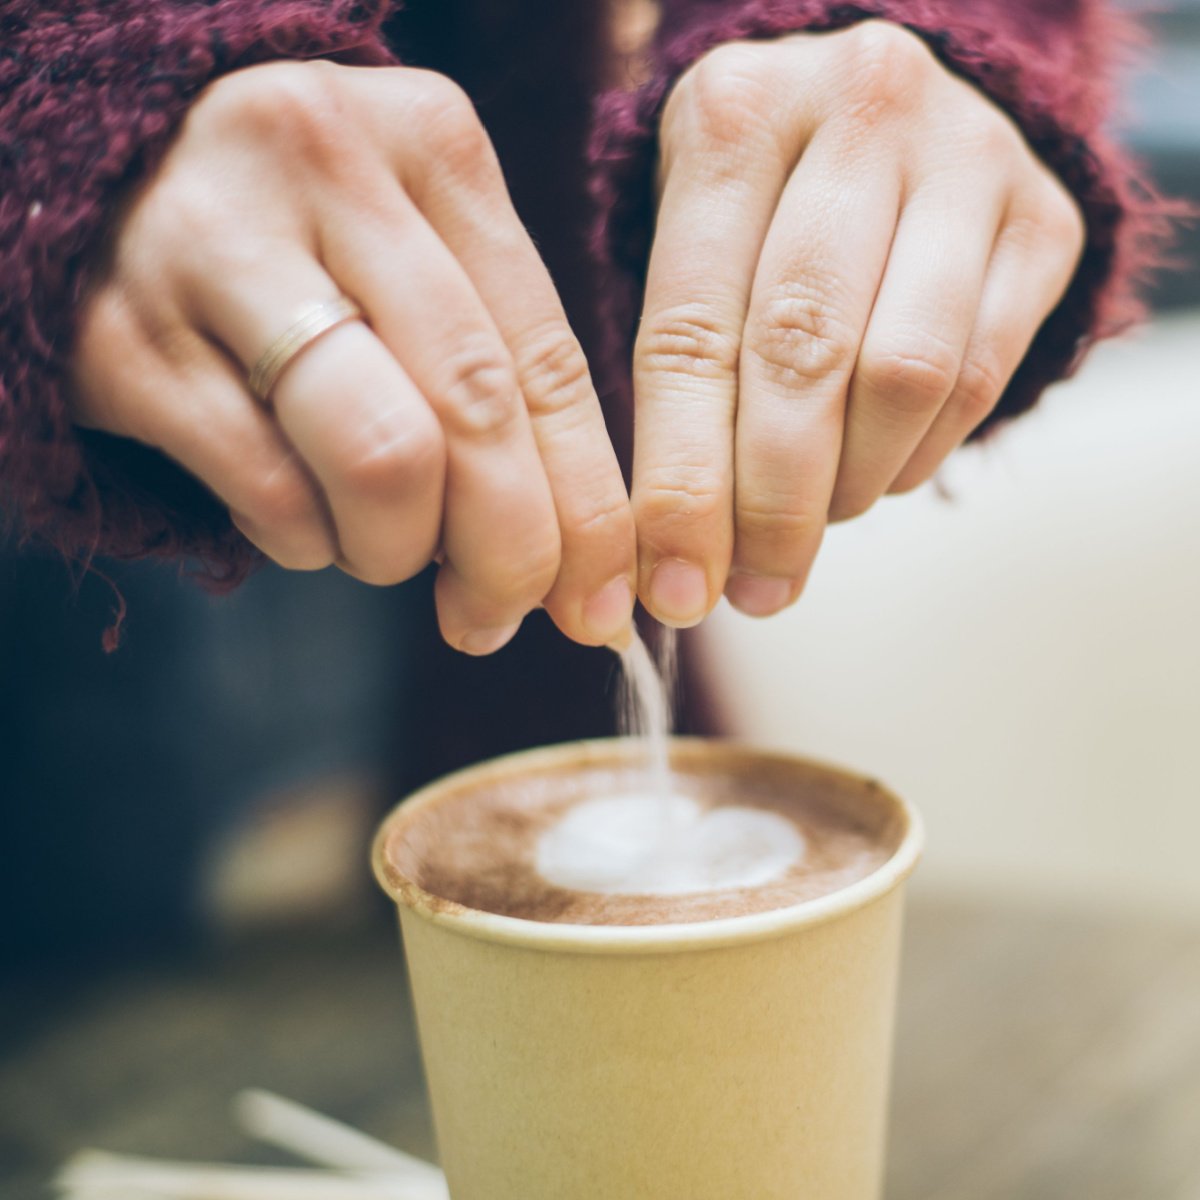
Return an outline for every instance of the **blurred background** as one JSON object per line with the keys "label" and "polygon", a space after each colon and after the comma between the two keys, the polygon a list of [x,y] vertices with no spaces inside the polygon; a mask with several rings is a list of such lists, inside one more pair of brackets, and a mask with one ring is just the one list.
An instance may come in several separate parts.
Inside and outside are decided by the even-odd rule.
{"label": "blurred background", "polygon": [[[1150,325],[1095,352],[1081,373],[990,444],[960,452],[938,483],[831,531],[804,599],[784,616],[756,623],[722,607],[703,631],[703,647],[732,726],[747,739],[844,763],[882,778],[922,807],[930,830],[927,858],[915,881],[913,934],[901,1011],[898,1130],[888,1196],[940,1200],[1086,1195],[1092,1200],[1198,1200],[1200,1188],[1200,695],[1200,268],[1187,264],[1158,280]],[[367,878],[364,847],[377,817],[414,779],[406,745],[438,738],[423,726],[430,686],[453,687],[451,658],[436,681],[415,672],[405,630],[428,616],[425,584],[379,592],[333,572],[303,577],[265,568],[233,596],[211,597],[169,566],[105,565],[130,607],[124,648],[109,657],[99,645],[114,606],[111,586],[94,575],[77,584],[56,561],[0,548],[0,1059],[0,1165],[11,1164],[14,1198],[85,1135],[163,1152],[187,1130],[193,1151],[245,1152],[218,1131],[220,1098],[243,1083],[268,1082],[432,1151],[397,955],[373,934],[384,911]],[[1122,131],[1169,194],[1200,203],[1200,0],[1162,0],[1149,21],[1157,40],[1131,82]],[[978,1069],[983,1022],[990,1071],[1005,1063],[982,1110],[958,1111],[966,1072]],[[1126,1072],[1051,1075],[1045,1063],[1079,1061],[1111,1035]],[[1180,260],[1200,264],[1200,226],[1181,232]],[[483,687],[519,687],[520,667],[509,662]],[[546,715],[546,740],[572,735]],[[465,703],[464,724],[489,719]],[[596,712],[611,703],[597,683]]]}

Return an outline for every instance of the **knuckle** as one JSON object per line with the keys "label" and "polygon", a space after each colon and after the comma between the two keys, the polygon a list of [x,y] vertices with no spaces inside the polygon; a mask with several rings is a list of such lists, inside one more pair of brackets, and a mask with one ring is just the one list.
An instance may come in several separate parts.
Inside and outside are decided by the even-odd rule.
{"label": "knuckle", "polygon": [[318,521],[319,515],[310,485],[291,464],[287,463],[264,474],[251,485],[249,514],[258,525],[278,533],[295,532]]}
{"label": "knuckle", "polygon": [[823,516],[799,505],[795,494],[783,494],[776,496],[761,491],[739,498],[736,511],[737,535],[740,543],[745,538],[756,544],[766,543],[771,545],[793,547],[803,544],[823,526]]}
{"label": "knuckle", "polygon": [[953,403],[965,422],[973,428],[985,419],[997,404],[1005,387],[1005,378],[997,363],[991,359],[975,356],[964,362],[955,386]]}
{"label": "knuckle", "polygon": [[972,120],[973,136],[970,140],[970,150],[975,161],[989,164],[994,170],[997,165],[1012,165],[1024,148],[1022,135],[1006,116],[989,104],[976,107]]}
{"label": "knuckle", "polygon": [[435,402],[447,431],[466,437],[487,438],[503,432],[512,424],[522,407],[515,368],[499,344],[489,335],[461,339],[456,349],[443,363],[444,378],[436,392]]}
{"label": "knuckle", "polygon": [[611,496],[607,496],[575,514],[569,514],[564,517],[562,528],[563,541],[574,546],[586,541],[590,544],[619,544],[627,543],[632,547],[636,532],[633,516],[628,497],[621,491],[615,491]]}
{"label": "knuckle", "polygon": [[429,122],[444,121],[448,123],[469,119],[475,124],[474,109],[469,96],[461,86],[448,76],[436,71],[427,69],[409,69],[404,72],[404,78],[409,86],[407,90],[409,107],[413,110],[412,115],[418,115]]}
{"label": "knuckle", "polygon": [[916,34],[904,26],[885,20],[866,20],[853,27],[853,52],[867,68],[874,67],[881,73],[903,80],[918,71],[924,71],[933,61],[927,44]]}
{"label": "knuckle", "polygon": [[164,298],[119,285],[105,285],[92,294],[85,303],[72,340],[66,371],[67,404],[76,422],[156,446],[169,436],[177,410],[164,400],[162,389],[146,382],[168,368],[182,389],[195,390],[196,382],[188,369],[206,350],[198,334],[183,324],[173,306]]}
{"label": "knuckle", "polygon": [[339,118],[340,104],[332,70],[323,68],[324,64],[301,62],[280,62],[259,65],[233,74],[212,85],[209,91],[209,116],[241,133],[276,140],[293,151],[309,152],[314,146],[333,147],[345,138],[345,130]]}
{"label": "knuckle", "polygon": [[860,366],[863,381],[869,393],[882,399],[888,408],[902,416],[911,415],[923,416],[940,405],[953,390],[959,369],[958,357],[948,345],[931,336],[907,345],[898,344],[868,356]]}
{"label": "knuckle", "polygon": [[1055,247],[1068,249],[1075,258],[1081,253],[1086,240],[1086,223],[1078,203],[1056,180],[1051,180],[1039,206],[1040,222],[1046,238]]}
{"label": "knuckle", "polygon": [[727,41],[709,50],[696,64],[692,71],[697,82],[703,84],[714,83],[718,86],[731,79],[754,79],[761,71],[763,64],[762,45],[747,41]]}
{"label": "knuckle", "polygon": [[440,162],[457,175],[466,179],[481,178],[486,175],[491,159],[491,146],[489,138],[481,125],[473,119],[469,122],[464,120],[446,121],[436,139],[434,150]]}
{"label": "knuckle", "polygon": [[849,325],[838,316],[837,304],[830,300],[831,288],[799,283],[792,283],[775,289],[765,297],[753,318],[747,348],[773,383],[787,389],[804,387],[833,375],[847,375],[857,351],[858,339]]}
{"label": "knuckle", "polygon": [[914,32],[887,20],[864,20],[849,30],[846,41],[863,86],[877,95],[893,95],[906,89],[927,70],[934,60],[927,45]]}
{"label": "knuckle", "polygon": [[883,20],[869,20],[856,25],[848,32],[845,44],[850,60],[852,96],[863,109],[874,111],[905,106],[916,99],[935,61],[925,43],[916,35],[904,27]]}
{"label": "knuckle", "polygon": [[724,322],[702,307],[670,310],[653,316],[639,331],[635,356],[639,366],[653,372],[669,372],[709,378],[722,378],[734,374],[737,370],[741,346],[739,337],[728,328]]}
{"label": "knuckle", "polygon": [[86,297],[81,306],[73,343],[73,357],[77,369],[87,370],[107,365],[106,348],[116,345],[126,349],[129,342],[130,317],[127,302],[120,288],[104,285]]}
{"label": "knuckle", "polygon": [[210,250],[224,250],[231,254],[242,252],[245,245],[237,238],[222,238],[218,232],[228,224],[222,203],[211,181],[194,171],[179,168],[160,175],[134,212],[127,230],[129,243],[138,245],[139,267],[142,253],[153,257],[168,249],[176,264],[182,266],[198,259],[206,259]]}
{"label": "knuckle", "polygon": [[[1000,181],[1020,178],[1029,151],[1021,133],[1008,117],[988,101],[975,97],[973,103],[963,106],[960,92],[954,98],[961,100],[946,124],[942,143],[945,167],[958,181],[958,186],[967,189],[995,189]],[[965,88],[970,86],[955,80],[955,84]]]}
{"label": "knuckle", "polygon": [[364,429],[348,444],[339,457],[339,473],[351,490],[369,503],[390,504],[412,497],[440,480],[444,462],[444,449],[436,422],[415,420],[409,415],[389,411]]}
{"label": "knuckle", "polygon": [[201,186],[189,199],[185,199],[164,219],[173,222],[169,235],[178,247],[174,268],[176,275],[174,282],[184,298],[179,301],[190,312],[204,311],[201,299],[219,289],[218,294],[228,294],[226,289],[248,287],[256,280],[269,278],[278,271],[278,265],[284,252],[294,253],[294,246],[272,237],[256,236],[248,231],[229,231],[228,217],[221,215],[219,201]]}
{"label": "knuckle", "polygon": [[709,52],[684,76],[668,104],[671,115],[666,121],[668,127],[674,124],[673,116],[681,111],[686,115],[682,127],[686,136],[707,144],[739,144],[745,140],[749,132],[761,126],[774,111],[766,65],[760,47],[745,43],[723,44]]}
{"label": "knuckle", "polygon": [[725,516],[726,499],[718,477],[710,467],[673,464],[658,467],[638,481],[633,501],[637,526],[640,530],[653,529],[660,530],[680,526],[706,525]]}
{"label": "knuckle", "polygon": [[586,358],[577,339],[565,329],[546,334],[529,342],[517,355],[516,367],[521,379],[527,404],[533,413],[551,413],[573,408],[581,400],[589,399],[592,393],[591,376]]}
{"label": "knuckle", "polygon": [[490,140],[479,118],[473,103],[464,89],[448,77],[432,71],[413,72],[415,85],[412,94],[414,129],[419,130],[426,153],[459,174],[470,174],[490,159]]}
{"label": "knuckle", "polygon": [[1003,243],[1008,247],[1016,249],[1023,255],[1029,256],[1045,251],[1048,235],[1044,214],[1035,204],[1023,211],[1015,212],[1008,217],[1001,235]]}
{"label": "knuckle", "polygon": [[529,557],[523,579],[518,580],[520,593],[539,603],[550,593],[557,578],[561,565],[561,540],[556,530],[555,537],[546,539],[544,546],[540,553]]}
{"label": "knuckle", "polygon": [[489,581],[488,591],[497,603],[507,608],[519,608],[526,610],[540,603],[552,591],[561,563],[561,543],[556,529],[541,533],[524,548],[514,548],[506,558],[505,566]]}

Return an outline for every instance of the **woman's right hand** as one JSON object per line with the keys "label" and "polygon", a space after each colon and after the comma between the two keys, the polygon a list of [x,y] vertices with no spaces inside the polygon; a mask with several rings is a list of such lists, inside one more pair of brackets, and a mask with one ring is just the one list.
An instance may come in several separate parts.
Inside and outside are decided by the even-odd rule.
{"label": "woman's right hand", "polygon": [[[187,468],[221,498],[246,536],[285,568],[316,569],[332,563],[376,585],[404,581],[441,556],[435,596],[446,641],[470,653],[487,654],[507,642],[528,610],[543,604],[566,635],[592,645],[616,639],[629,625],[635,577],[635,532],[631,509],[584,359],[548,274],[512,206],[492,146],[465,94],[440,74],[408,68],[354,68],[318,62],[253,66],[212,84],[197,100],[169,154],[120,215],[104,269],[84,309],[73,361],[76,422],[153,445]],[[367,318],[324,333],[287,365],[265,407],[250,392],[246,376],[267,347],[307,308],[342,294],[359,303]]]}

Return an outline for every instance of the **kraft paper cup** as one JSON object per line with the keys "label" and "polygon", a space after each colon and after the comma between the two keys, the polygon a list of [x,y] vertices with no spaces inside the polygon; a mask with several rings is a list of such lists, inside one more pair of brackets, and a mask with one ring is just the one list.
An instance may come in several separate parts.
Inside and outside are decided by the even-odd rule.
{"label": "kraft paper cup", "polygon": [[892,857],[868,877],[832,894],[776,911],[690,924],[618,927],[542,923],[445,905],[404,876],[388,856],[421,810],[505,778],[632,762],[638,747],[622,741],[576,743],[513,755],[457,773],[420,791],[391,813],[376,838],[373,859],[377,878],[398,906],[440,1154],[453,1200],[876,1200],[881,1184],[904,881],[919,857],[923,833],[915,810],[877,784],[821,764],[723,743],[676,739],[673,765],[785,773],[801,785],[833,781],[902,821],[902,840]]}

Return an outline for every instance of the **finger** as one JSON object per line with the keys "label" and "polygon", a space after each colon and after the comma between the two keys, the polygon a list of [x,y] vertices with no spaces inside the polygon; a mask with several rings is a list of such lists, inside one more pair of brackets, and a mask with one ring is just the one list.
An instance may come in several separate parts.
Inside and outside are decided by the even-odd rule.
{"label": "finger", "polygon": [[739,354],[756,264],[792,160],[774,131],[748,117],[744,97],[739,101],[714,77],[701,76],[698,93],[672,122],[673,136],[664,147],[665,177],[633,366],[636,413],[632,500],[638,530],[639,594],[649,611],[664,623],[683,627],[697,623],[720,597],[733,553],[734,440]]}
{"label": "finger", "polygon": [[976,315],[1003,208],[1000,188],[973,189],[993,202],[965,206],[961,198],[967,190],[961,173],[943,174],[917,191],[903,209],[851,382],[840,462],[829,513],[831,521],[863,514],[888,488],[936,418],[955,385]]}
{"label": "finger", "polygon": [[[632,617],[636,540],[632,511],[582,349],[570,328],[551,279],[511,203],[496,155],[466,97],[452,83],[432,77],[418,81],[435,87],[425,98],[426,118],[412,127],[421,130],[430,154],[413,171],[410,158],[397,155],[396,168],[410,196],[462,266],[488,310],[511,355],[555,505],[561,538],[561,562],[555,583],[542,604],[566,634],[578,641],[602,645],[626,630]],[[377,79],[364,74],[355,78],[377,98]]]}
{"label": "finger", "polygon": [[387,193],[376,198],[369,213],[352,222],[333,208],[322,219],[322,255],[332,273],[368,307],[375,328],[397,360],[402,362],[440,421],[446,448],[446,476],[442,539],[447,561],[439,573],[438,608],[443,635],[454,645],[473,653],[486,653],[502,644],[528,611],[540,604],[553,586],[559,565],[560,541],[554,503],[520,391],[511,354],[469,277],[393,178],[388,178]]}
{"label": "finger", "polygon": [[745,328],[740,365],[740,397],[736,441],[736,550],[727,595],[744,613],[767,616],[798,597],[821,542],[838,466],[847,388],[895,231],[900,199],[894,140],[853,138],[833,119],[816,133],[787,185],[761,254]]}
{"label": "finger", "polygon": [[[203,482],[228,506],[239,529],[270,558],[288,569],[313,570],[329,566],[336,558],[336,542],[317,489],[272,420],[251,399],[226,358],[198,336],[179,331],[172,342],[172,362],[153,339],[118,303],[103,301],[89,310],[76,342],[76,359],[83,364],[77,385],[83,422],[132,437],[159,449]],[[112,414],[123,414],[115,425]]]}
{"label": "finger", "polygon": [[990,263],[975,321],[953,391],[928,432],[888,488],[893,493],[908,491],[929,479],[948,455],[962,443],[994,409],[1046,317],[1058,305],[1075,272],[1083,242],[1083,221],[1072,201],[1055,184],[1042,201],[1017,204],[1000,234]]}
{"label": "finger", "polygon": [[[271,405],[282,431],[317,480],[333,517],[343,567],[368,582],[387,585],[413,576],[429,562],[437,546],[441,516],[444,451],[439,425],[417,388],[381,340],[362,321],[340,326],[310,343],[289,362],[272,391]],[[237,268],[195,271],[187,286],[197,321],[248,370],[308,305],[333,299],[342,291],[320,264],[290,242],[275,243],[259,238],[249,259]]]}

